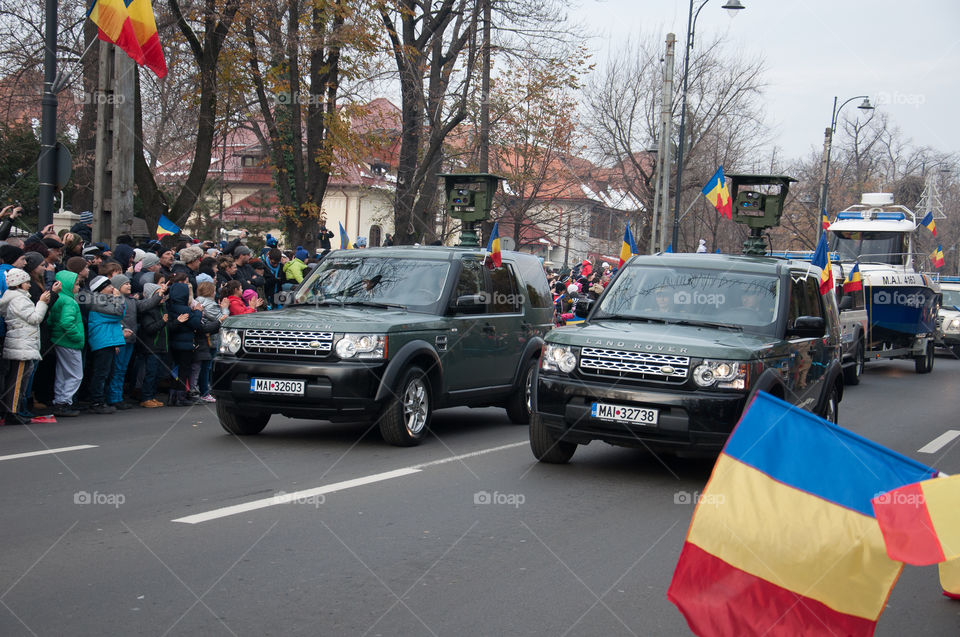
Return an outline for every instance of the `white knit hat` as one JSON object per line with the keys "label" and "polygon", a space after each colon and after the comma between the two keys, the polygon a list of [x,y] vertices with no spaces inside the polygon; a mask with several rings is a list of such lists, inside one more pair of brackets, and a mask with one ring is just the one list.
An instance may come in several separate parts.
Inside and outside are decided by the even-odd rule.
{"label": "white knit hat", "polygon": [[6,283],[8,288],[14,288],[22,284],[30,281],[30,277],[24,270],[17,268],[12,268],[6,272]]}

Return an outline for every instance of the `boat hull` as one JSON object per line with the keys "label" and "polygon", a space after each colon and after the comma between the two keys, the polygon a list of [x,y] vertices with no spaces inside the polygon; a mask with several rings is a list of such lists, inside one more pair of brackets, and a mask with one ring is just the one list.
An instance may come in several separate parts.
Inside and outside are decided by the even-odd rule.
{"label": "boat hull", "polygon": [[869,285],[867,289],[866,301],[868,317],[870,323],[873,339],[888,342],[896,342],[903,339],[910,340],[921,334],[931,334],[935,331],[938,309],[938,294],[934,289],[921,285]]}

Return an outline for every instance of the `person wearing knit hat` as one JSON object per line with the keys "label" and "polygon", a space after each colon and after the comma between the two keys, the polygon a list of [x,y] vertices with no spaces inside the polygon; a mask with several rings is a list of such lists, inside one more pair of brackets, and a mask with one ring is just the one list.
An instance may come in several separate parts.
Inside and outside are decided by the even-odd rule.
{"label": "person wearing knit hat", "polygon": [[105,290],[106,287],[110,285],[110,281],[107,277],[98,275],[93,278],[90,282],[89,287],[91,291],[97,293]]}
{"label": "person wearing knit hat", "polygon": [[0,246],[0,260],[5,264],[13,265],[14,267],[18,267],[16,264],[22,257],[24,253],[23,249],[10,245]]}
{"label": "person wearing knit hat", "polygon": [[51,295],[51,291],[44,291],[35,305],[31,300],[28,291],[31,277],[24,271],[18,268],[11,268],[5,274],[5,282],[8,288],[0,299],[0,311],[5,319],[6,333],[3,346],[2,358],[8,363],[2,399],[0,403],[5,412],[4,421],[7,425],[28,423],[29,419],[20,415],[24,402],[28,381],[32,374],[35,362],[41,359],[41,347],[39,326],[46,313]]}
{"label": "person wearing knit hat", "polygon": [[26,273],[30,274],[39,266],[44,262],[44,258],[39,252],[25,252],[24,257],[25,262],[23,269]]}
{"label": "person wearing knit hat", "polygon": [[287,282],[283,284],[282,289],[287,290],[291,289],[296,285],[302,282],[304,277],[304,272],[307,268],[305,261],[309,258],[309,254],[302,246],[298,246],[294,258],[283,264],[283,274]]}
{"label": "person wearing knit hat", "polygon": [[160,264],[160,257],[156,254],[151,252],[147,252],[140,261],[141,272],[149,269]]}
{"label": "person wearing knit hat", "polygon": [[179,258],[180,262],[186,265],[189,265],[202,259],[203,255],[203,251],[201,248],[194,246],[188,246],[179,251]]}
{"label": "person wearing knit hat", "polygon": [[86,242],[92,242],[92,235],[93,213],[90,211],[85,211],[80,214],[80,220],[70,228],[70,232],[78,235]]}
{"label": "person wearing knit hat", "polygon": [[93,215],[92,211],[85,211],[80,214],[80,223],[90,226],[92,226],[93,220]]}
{"label": "person wearing knit hat", "polygon": [[81,280],[86,280],[89,275],[89,265],[85,258],[73,256],[66,260],[66,269],[71,272],[76,273]]}
{"label": "person wearing knit hat", "polygon": [[196,292],[196,277],[203,254],[203,250],[196,246],[188,246],[180,250],[179,255],[179,262],[174,263],[172,270],[173,274],[182,273],[186,275],[188,282],[194,293]]}
{"label": "person wearing knit hat", "polygon": [[134,248],[134,255],[132,261],[135,264],[139,263],[147,253],[143,250],[139,248]]}
{"label": "person wearing knit hat", "polygon": [[121,290],[122,286],[130,283],[130,279],[125,275],[121,274],[117,274],[110,278],[110,283],[116,290]]}

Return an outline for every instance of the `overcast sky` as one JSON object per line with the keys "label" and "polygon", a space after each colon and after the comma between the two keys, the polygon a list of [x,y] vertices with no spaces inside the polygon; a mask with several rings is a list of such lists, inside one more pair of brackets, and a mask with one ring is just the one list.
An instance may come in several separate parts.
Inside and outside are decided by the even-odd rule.
{"label": "overcast sky", "polygon": [[[928,145],[942,151],[960,152],[960,0],[914,0],[906,3],[883,0],[740,0],[746,8],[732,18],[721,7],[726,0],[711,0],[702,10],[696,24],[696,37],[724,35],[729,44],[745,54],[763,57],[767,68],[764,108],[773,138],[787,159],[822,150],[824,129],[829,125],[834,95],[842,101],[849,97],[866,94],[915,145]],[[682,72],[682,56],[689,6],[688,0],[580,0],[581,6],[569,15],[601,35],[592,42],[599,64],[622,42],[632,36],[655,34],[662,43],[669,31],[677,36],[677,82]],[[842,115],[851,117],[859,113],[856,100],[843,108]]]}

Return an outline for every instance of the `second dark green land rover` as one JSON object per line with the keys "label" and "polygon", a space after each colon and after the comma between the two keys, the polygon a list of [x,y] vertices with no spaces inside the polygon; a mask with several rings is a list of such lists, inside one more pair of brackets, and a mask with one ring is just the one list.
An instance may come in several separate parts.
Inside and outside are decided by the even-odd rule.
{"label": "second dark green land rover", "polygon": [[588,317],[583,325],[555,329],[548,334],[540,366],[530,432],[532,451],[541,462],[567,463],[579,445],[599,440],[613,444],[679,452],[720,450],[754,392],[765,391],[835,422],[843,390],[838,312],[833,294],[819,294],[820,269],[808,263],[771,258],[718,255],[671,254],[633,257],[597,300],[577,312]]}
{"label": "second dark green land rover", "polygon": [[400,446],[415,445],[427,434],[433,409],[455,405],[504,406],[515,423],[529,422],[532,381],[545,334],[552,326],[552,299],[540,261],[531,255],[504,251],[500,268],[488,267],[478,249],[433,247],[398,247],[338,251],[330,253],[294,293],[292,301],[281,310],[230,317],[223,325],[220,352],[213,365],[213,390],[222,427],[236,435],[258,434],[273,414],[312,419],[376,422],[385,440]]}

